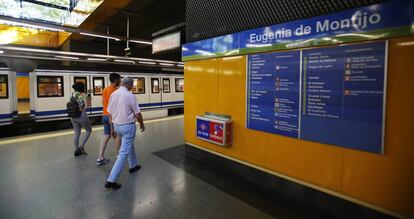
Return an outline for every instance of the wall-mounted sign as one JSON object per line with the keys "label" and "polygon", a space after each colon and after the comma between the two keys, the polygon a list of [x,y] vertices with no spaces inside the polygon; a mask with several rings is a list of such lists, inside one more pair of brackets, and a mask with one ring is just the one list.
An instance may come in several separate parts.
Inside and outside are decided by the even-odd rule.
{"label": "wall-mounted sign", "polygon": [[328,45],[362,41],[387,38],[414,34],[414,30],[412,26],[414,22],[414,1],[410,0],[391,0],[385,2],[360,8],[353,9],[327,15],[259,28],[190,43],[183,45],[182,50],[183,61],[233,55],[248,54],[260,52],[300,48],[323,45]]}
{"label": "wall-mounted sign", "polygon": [[169,50],[175,49],[180,47],[181,45],[181,34],[180,32],[176,32],[164,36],[158,37],[160,38],[153,39],[152,46],[152,52],[153,54],[156,53]]}
{"label": "wall-mounted sign", "polygon": [[377,153],[383,153],[386,77],[387,51],[387,42],[382,41],[361,44],[337,46],[326,48],[306,49],[299,51],[277,52],[265,54],[248,55],[247,88],[247,128],[268,132],[301,139],[330,144]]}
{"label": "wall-mounted sign", "polygon": [[227,118],[221,118],[216,116],[212,117],[208,116],[196,116],[196,123],[197,127],[196,130],[196,134],[197,138],[216,144],[223,146],[228,146],[232,144],[232,123],[231,119]]}

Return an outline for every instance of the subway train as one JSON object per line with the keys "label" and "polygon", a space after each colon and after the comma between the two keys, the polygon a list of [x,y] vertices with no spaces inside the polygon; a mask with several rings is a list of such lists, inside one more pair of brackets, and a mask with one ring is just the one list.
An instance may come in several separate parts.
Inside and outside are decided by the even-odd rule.
{"label": "subway train", "polygon": [[[91,96],[91,106],[86,110],[90,118],[101,116],[103,111],[101,94],[104,88],[110,84],[109,77],[110,72],[86,71],[52,70],[36,70],[30,73],[17,73],[8,71],[8,69],[0,69],[0,126],[10,125],[20,120],[30,120],[37,123],[40,122],[62,120],[67,120],[66,105],[72,92],[72,85],[77,82],[86,83],[86,90]],[[182,74],[165,74],[143,73],[118,72],[122,77],[131,76],[134,80],[134,86],[131,92],[135,94],[142,110],[144,118],[154,118],[167,116],[171,110],[183,110],[184,101],[183,97],[184,93],[184,78]]]}

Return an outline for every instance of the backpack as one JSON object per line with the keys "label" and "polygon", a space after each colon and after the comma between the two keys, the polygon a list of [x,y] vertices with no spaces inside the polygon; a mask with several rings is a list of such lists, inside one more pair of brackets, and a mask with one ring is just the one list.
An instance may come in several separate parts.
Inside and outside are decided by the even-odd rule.
{"label": "backpack", "polygon": [[68,117],[72,118],[76,118],[80,117],[82,112],[80,110],[79,104],[77,100],[78,99],[80,94],[77,94],[76,97],[73,97],[73,94],[70,98],[70,100],[67,104],[67,108],[66,110],[68,114]]}

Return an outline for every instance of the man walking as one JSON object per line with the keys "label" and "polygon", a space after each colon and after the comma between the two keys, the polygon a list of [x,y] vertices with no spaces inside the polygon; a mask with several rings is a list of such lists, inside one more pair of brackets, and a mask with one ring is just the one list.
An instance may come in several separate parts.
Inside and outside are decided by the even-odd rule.
{"label": "man walking", "polygon": [[115,131],[122,140],[121,146],[118,158],[115,163],[111,171],[110,175],[105,184],[106,188],[120,189],[121,185],[117,181],[119,175],[122,170],[124,162],[127,158],[129,165],[129,172],[133,173],[137,171],[141,168],[137,161],[134,145],[134,143],[136,132],[136,126],[135,122],[138,121],[142,133],[145,129],[145,128],[139,106],[135,96],[130,91],[133,86],[133,80],[131,77],[127,77],[122,80],[121,87],[111,95],[107,111],[108,110],[110,119],[114,125]]}
{"label": "man walking", "polygon": [[99,167],[99,165],[103,165],[109,162],[109,159],[106,159],[104,155],[106,147],[111,137],[111,136],[115,139],[115,143],[116,149],[119,153],[120,147],[120,139],[116,134],[114,130],[113,124],[110,122],[109,117],[109,113],[107,110],[111,94],[116,91],[121,82],[121,77],[120,75],[116,73],[112,73],[109,77],[111,84],[103,90],[102,97],[103,111],[103,115],[102,119],[104,127],[104,136],[100,145],[99,155],[96,163]]}

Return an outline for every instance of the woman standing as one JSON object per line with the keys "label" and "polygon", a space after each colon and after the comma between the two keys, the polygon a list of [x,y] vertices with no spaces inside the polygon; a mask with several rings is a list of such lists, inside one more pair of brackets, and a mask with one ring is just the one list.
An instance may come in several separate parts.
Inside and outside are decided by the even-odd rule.
{"label": "woman standing", "polygon": [[[75,91],[71,95],[71,99],[76,101],[78,103],[79,109],[81,112],[79,117],[71,118],[72,123],[75,131],[74,138],[74,143],[75,149],[74,156],[87,155],[84,149],[84,147],[92,131],[91,124],[86,112],[86,108],[88,108],[90,104],[90,97],[85,92],[85,84],[77,82],[72,87]],[[79,140],[81,132],[82,126],[86,131],[86,133],[82,140],[81,144],[79,144]]]}

